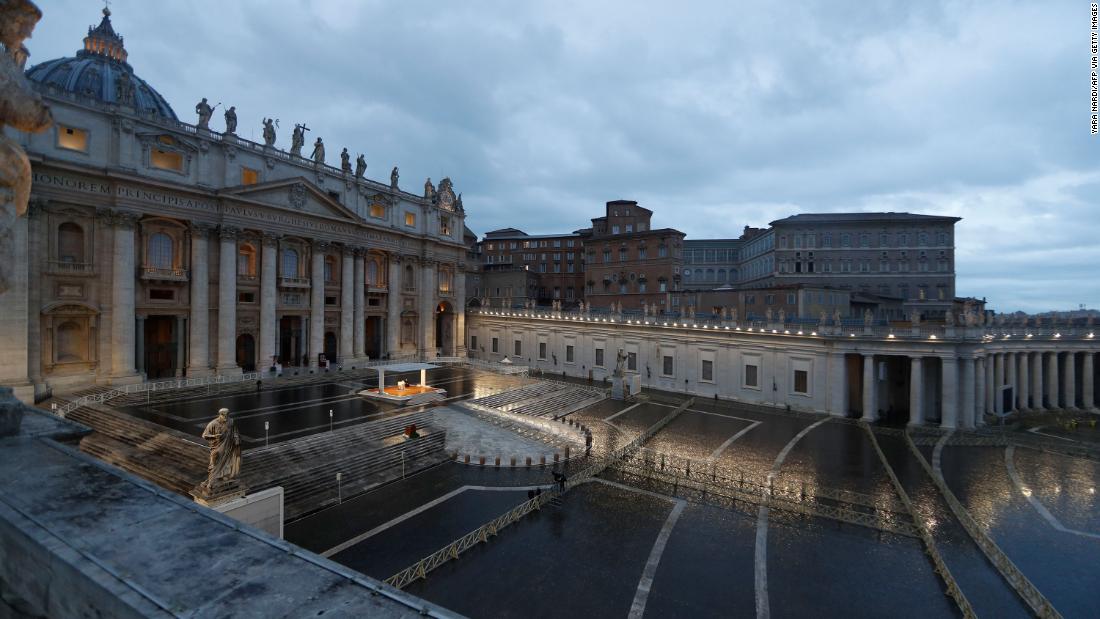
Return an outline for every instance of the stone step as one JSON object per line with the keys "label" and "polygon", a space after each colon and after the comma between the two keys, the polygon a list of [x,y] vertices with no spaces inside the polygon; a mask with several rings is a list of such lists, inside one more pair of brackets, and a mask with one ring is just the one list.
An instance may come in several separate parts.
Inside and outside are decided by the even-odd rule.
{"label": "stone step", "polygon": [[104,461],[143,478],[164,488],[185,496],[189,496],[189,491],[206,476],[205,462],[183,462],[156,452],[143,451],[131,445],[101,434],[93,434],[82,438],[80,445],[81,450]]}

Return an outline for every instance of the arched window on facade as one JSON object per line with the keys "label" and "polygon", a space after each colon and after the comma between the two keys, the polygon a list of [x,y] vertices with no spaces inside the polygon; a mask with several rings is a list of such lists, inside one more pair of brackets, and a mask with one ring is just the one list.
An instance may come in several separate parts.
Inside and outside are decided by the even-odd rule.
{"label": "arched window on facade", "polygon": [[403,286],[405,290],[410,291],[415,290],[415,271],[412,265],[406,265],[404,272],[404,277]]}
{"label": "arched window on facade", "polygon": [[169,269],[173,267],[173,239],[167,234],[162,232],[158,232],[151,235],[148,242],[148,262],[149,266],[160,269]]}
{"label": "arched window on facade", "polygon": [[57,327],[56,332],[56,351],[57,362],[61,363],[66,362],[77,362],[83,360],[83,350],[85,346],[82,335],[83,328],[77,323],[73,321],[66,321]]}
{"label": "arched window on facade", "polygon": [[450,293],[452,290],[453,275],[451,271],[445,269],[440,271],[439,276],[439,291],[442,293]]}
{"label": "arched window on facade", "polygon": [[254,246],[248,242],[240,245],[238,252],[238,257],[237,272],[239,276],[256,276],[256,251]]}
{"label": "arched window on facade", "polygon": [[378,277],[378,266],[377,261],[371,260],[367,262],[366,269],[366,278],[368,286],[377,287],[380,283]]}
{"label": "arched window on facade", "polygon": [[299,256],[297,251],[293,249],[288,248],[283,250],[282,259],[282,277],[291,277],[291,278],[299,276]]}
{"label": "arched window on facade", "polygon": [[58,261],[65,263],[84,263],[84,238],[83,229],[77,224],[71,222],[67,222],[59,225],[57,242],[58,252]]}

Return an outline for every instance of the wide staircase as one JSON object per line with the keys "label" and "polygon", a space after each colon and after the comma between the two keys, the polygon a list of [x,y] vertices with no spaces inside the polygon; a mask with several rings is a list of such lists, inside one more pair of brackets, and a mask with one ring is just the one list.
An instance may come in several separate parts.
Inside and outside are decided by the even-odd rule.
{"label": "wide staircase", "polygon": [[[280,485],[284,490],[286,517],[291,519],[333,503],[400,475],[402,463],[407,473],[447,459],[444,449],[445,433],[431,429],[432,411],[420,411],[396,416],[247,451],[243,456],[242,475],[244,483],[253,491]],[[400,437],[405,427],[415,423],[422,437],[406,441]],[[341,477],[338,484],[336,477],[337,472]]]}
{"label": "wide staircase", "polygon": [[80,450],[181,495],[188,496],[191,489],[205,478],[209,451],[192,437],[177,431],[137,418],[93,405],[81,407],[69,413],[68,418],[92,428],[96,431],[80,440]]}
{"label": "wide staircase", "polygon": [[581,385],[544,381],[540,381],[535,383],[476,399],[472,403],[504,411],[538,417],[558,418],[571,414],[606,398],[606,391]]}

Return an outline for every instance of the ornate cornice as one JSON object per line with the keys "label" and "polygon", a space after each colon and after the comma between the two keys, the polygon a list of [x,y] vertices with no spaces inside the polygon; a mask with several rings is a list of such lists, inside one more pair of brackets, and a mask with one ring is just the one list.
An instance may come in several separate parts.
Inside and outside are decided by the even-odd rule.
{"label": "ornate cornice", "polygon": [[282,235],[279,235],[267,232],[262,233],[262,245],[267,246],[277,247],[280,239]]}
{"label": "ornate cornice", "polygon": [[221,226],[218,232],[220,240],[236,240],[241,232],[237,228],[225,226]]}

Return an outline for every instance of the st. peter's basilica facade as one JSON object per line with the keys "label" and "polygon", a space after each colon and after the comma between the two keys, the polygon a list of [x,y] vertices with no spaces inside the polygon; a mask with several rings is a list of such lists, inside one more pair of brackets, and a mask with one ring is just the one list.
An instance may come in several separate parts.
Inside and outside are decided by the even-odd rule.
{"label": "st. peter's basilica facade", "polygon": [[276,146],[275,125],[266,121],[264,145],[235,136],[235,112],[221,131],[209,127],[210,115],[224,116],[204,102],[197,106],[198,125],[181,122],[163,97],[134,74],[107,10],[99,26],[90,29],[77,56],[42,62],[28,69],[26,76],[53,111],[54,127],[38,135],[8,132],[22,143],[33,165],[31,208],[16,222],[16,272],[26,277],[25,295],[7,294],[1,318],[4,350],[0,380],[25,400],[53,389],[245,371],[269,371],[273,365],[316,370],[326,364],[351,367],[372,358],[463,353],[464,209],[448,178],[415,194],[400,190],[397,167],[386,184],[366,179],[363,160],[354,167],[346,149],[336,167],[326,164],[323,145],[308,158],[300,151],[305,130],[296,128],[290,153]]}

